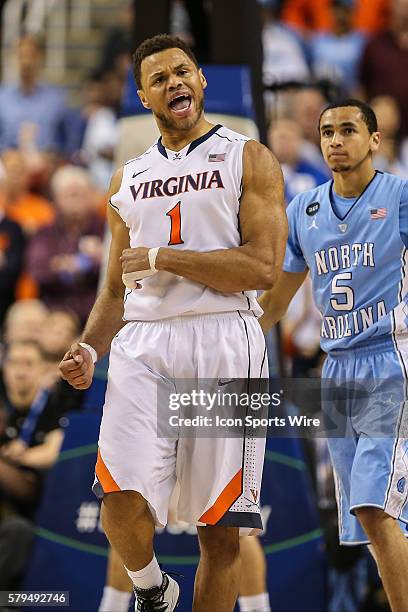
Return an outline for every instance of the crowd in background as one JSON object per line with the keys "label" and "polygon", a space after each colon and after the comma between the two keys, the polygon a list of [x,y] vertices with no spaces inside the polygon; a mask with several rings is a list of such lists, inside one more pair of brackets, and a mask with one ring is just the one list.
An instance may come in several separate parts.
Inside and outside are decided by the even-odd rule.
{"label": "crowd in background", "polygon": [[[264,67],[264,83],[268,87],[265,98],[270,125],[269,144],[281,163],[285,178],[287,203],[299,192],[315,187],[330,178],[321,156],[319,146],[318,119],[323,106],[334,97],[359,97],[369,102],[376,113],[382,137],[381,147],[374,161],[376,168],[408,179],[408,80],[404,77],[408,72],[408,0],[402,0],[304,0],[261,0],[263,25]],[[288,369],[295,376],[318,375],[320,317],[312,303],[310,285],[306,283],[294,301],[282,325],[283,343]]]}
{"label": "crowd in background", "polygon": [[[55,462],[62,440],[62,425],[66,406],[80,406],[82,394],[72,393],[58,378],[56,365],[79,332],[95,299],[103,251],[106,193],[112,173],[122,92],[130,65],[132,19],[132,3],[124,0],[117,21],[107,35],[98,65],[89,66],[88,77],[82,88],[82,105],[75,109],[68,104],[66,92],[44,81],[42,74],[43,50],[40,37],[25,33],[15,46],[19,64],[15,83],[0,84],[0,326],[2,330],[2,380],[0,390],[0,537],[20,538],[28,548],[32,534],[29,526],[41,492],[44,472]],[[268,143],[281,163],[285,177],[287,203],[300,192],[325,182],[330,177],[320,154],[317,124],[322,108],[335,95],[358,96],[370,101],[377,115],[383,143],[375,160],[376,167],[408,178],[408,0],[259,0],[263,28],[265,103],[269,126]],[[318,375],[321,361],[319,342],[320,317],[312,303],[310,284],[305,283],[281,327],[287,372],[295,376]],[[171,29],[194,44],[194,32],[190,29],[188,11],[181,0],[173,2]],[[0,588],[8,588],[22,569],[0,555]]]}
{"label": "crowd in background", "polygon": [[18,69],[15,82],[0,84],[0,326],[1,330],[0,427],[0,589],[18,588],[34,537],[34,519],[42,494],[46,474],[56,461],[62,442],[67,412],[81,408],[85,392],[76,391],[59,378],[58,364],[70,345],[79,336],[96,296],[103,250],[106,209],[105,196],[112,171],[122,90],[130,62],[130,42],[126,32],[131,21],[130,4],[125,2],[118,23],[107,35],[99,65],[89,67],[88,76],[83,86],[81,107],[76,108],[69,105],[67,92],[46,82],[43,76],[44,50],[41,36],[24,32],[16,43]]}

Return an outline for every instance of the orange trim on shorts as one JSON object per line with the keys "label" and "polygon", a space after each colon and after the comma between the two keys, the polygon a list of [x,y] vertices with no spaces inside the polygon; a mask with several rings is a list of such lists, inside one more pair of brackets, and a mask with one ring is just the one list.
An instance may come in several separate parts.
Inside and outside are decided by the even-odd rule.
{"label": "orange trim on shorts", "polygon": [[242,481],[243,473],[241,468],[223,490],[213,505],[199,518],[199,522],[206,523],[210,525],[215,525],[223,516],[242,493]]}
{"label": "orange trim on shorts", "polygon": [[108,493],[121,490],[113,478],[105,464],[101,456],[100,450],[98,449],[97,461],[95,469],[95,473],[102,487],[104,493]]}

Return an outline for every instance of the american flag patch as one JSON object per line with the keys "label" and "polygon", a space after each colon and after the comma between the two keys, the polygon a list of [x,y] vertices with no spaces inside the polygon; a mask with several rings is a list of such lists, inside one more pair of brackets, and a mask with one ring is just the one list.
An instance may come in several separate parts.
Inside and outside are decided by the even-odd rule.
{"label": "american flag patch", "polygon": [[370,217],[372,220],[385,218],[387,215],[387,208],[380,208],[376,209],[371,209],[370,212]]}
{"label": "american flag patch", "polygon": [[209,154],[208,161],[211,162],[224,162],[225,160],[226,153],[221,153],[223,154]]}

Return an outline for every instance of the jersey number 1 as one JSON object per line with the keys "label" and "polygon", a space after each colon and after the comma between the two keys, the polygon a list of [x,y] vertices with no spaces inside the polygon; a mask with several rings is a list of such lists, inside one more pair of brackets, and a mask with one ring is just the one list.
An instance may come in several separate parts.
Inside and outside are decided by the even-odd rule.
{"label": "jersey number 1", "polygon": [[181,201],[179,201],[171,210],[166,213],[166,216],[169,216],[171,221],[170,236],[169,240],[168,245],[175,245],[184,243],[181,237],[181,210],[180,212]]}

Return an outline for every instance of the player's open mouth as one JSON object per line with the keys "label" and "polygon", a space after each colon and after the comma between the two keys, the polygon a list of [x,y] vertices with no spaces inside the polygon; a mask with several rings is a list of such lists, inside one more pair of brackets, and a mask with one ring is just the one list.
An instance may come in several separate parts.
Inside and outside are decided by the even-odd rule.
{"label": "player's open mouth", "polygon": [[172,112],[179,117],[184,117],[188,115],[190,111],[192,104],[192,99],[190,95],[186,94],[180,94],[172,99],[169,104],[169,106]]}

